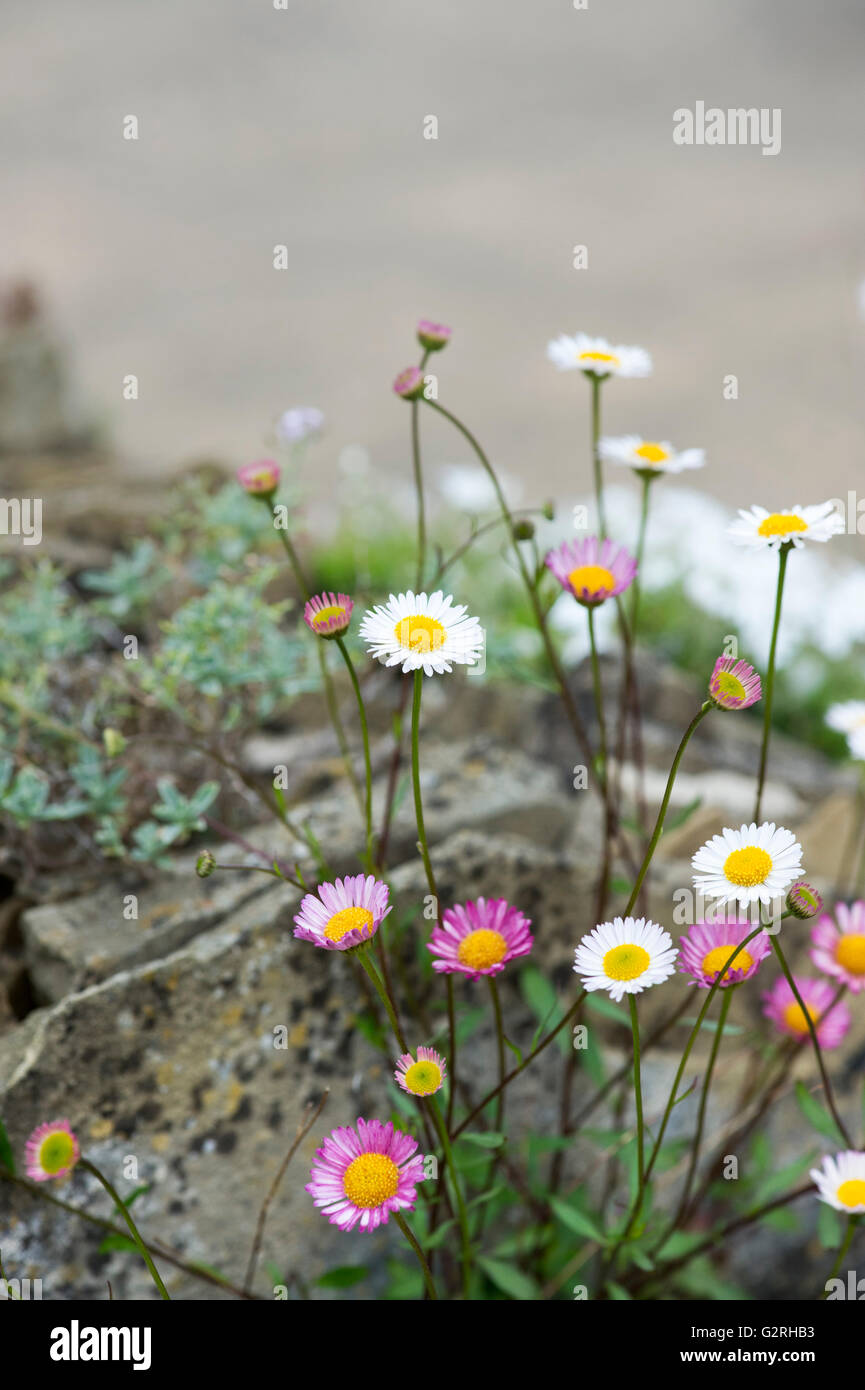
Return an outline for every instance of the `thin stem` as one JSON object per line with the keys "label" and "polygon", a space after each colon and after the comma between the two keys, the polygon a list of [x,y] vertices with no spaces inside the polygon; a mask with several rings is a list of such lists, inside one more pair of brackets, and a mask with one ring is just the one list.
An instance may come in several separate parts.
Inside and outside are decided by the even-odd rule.
{"label": "thin stem", "polygon": [[453,1152],[446,1125],[434,1097],[430,1096],[426,1101],[442,1144],[446,1168],[449,1173],[456,1203],[461,1235],[463,1292],[466,1301],[470,1296],[471,1254],[471,1244],[467,1211],[454,1159]]}
{"label": "thin stem", "polygon": [[631,638],[635,641],[641,592],[641,578],[649,511],[650,497],[650,491],[653,475],[643,473],[641,480],[642,486],[640,519],[636,552],[637,569],[632,588],[632,603],[630,625]]}
{"label": "thin stem", "polygon": [[770,740],[777,642],[779,630],[786,568],[791,543],[785,543],[779,549],[779,566],[774,617],[767,673],[763,689],[764,713],[763,731],[754,815],[754,821],[759,824]]}
{"label": "thin stem", "polygon": [[83,1157],[79,1161],[80,1167],[95,1176],[111,1198],[117,1210],[123,1217],[134,1241],[163,1300],[170,1301],[170,1297],[152,1259],[150,1252],[139,1232],[130,1212],[111,1183],[91,1161]]}
{"label": "thin stem", "polygon": [[635,996],[631,992],[628,996],[633,1042],[634,1068],[634,1088],[636,1112],[637,1145],[638,1159],[639,1189],[637,1203],[637,1211],[641,1207],[642,1199],[642,1191],[645,1183],[643,1105],[641,1081],[641,1065],[639,1023]]}
{"label": "thin stem", "polygon": [[361,948],[356,954],[362,966],[369,978],[385,1010],[395,1037],[403,1053],[408,1053],[408,1047],[398,1018],[395,1005],[390,997],[384,984],[369,956],[368,949]]}
{"label": "thin stem", "polygon": [[372,809],[372,772],[368,723],[362,694],[353,661],[342,637],[340,636],[335,639],[349,674],[357,703],[362,736],[365,768],[365,813],[367,860],[368,867],[372,867],[373,862]]}
{"label": "thin stem", "polygon": [[297,1127],[294,1140],[283,1160],[264,1199],[259,1214],[243,1287],[245,1293],[250,1293],[260,1251],[269,1210],[276,1195],[289,1165],[300,1144],[315,1122],[326,1104],[330,1091],[326,1088],[316,1106],[310,1102],[306,1107]]}
{"label": "thin stem", "polygon": [[426,1289],[431,1300],[438,1300],[438,1295],[429,1265],[420,1246],[405,1220],[398,1211],[394,1211],[392,1216],[414,1252],[420,1265]]}
{"label": "thin stem", "polygon": [[601,676],[595,629],[595,606],[587,605],[587,612],[594,696],[597,714],[599,734],[598,776],[606,798],[607,780],[607,756],[606,733]]}
{"label": "thin stem", "polygon": [[661,835],[669,803],[678,769],[686,747],[693,733],[702,719],[714,707],[707,701],[696,714],[687,728],[678,747],[669,775],[654,830],[625,911],[626,916],[631,912],[638,898],[642,884]]}
{"label": "thin stem", "polygon": [[[417,503],[418,535],[418,555],[416,588],[421,590],[425,568],[427,540],[426,533],[426,515],[420,444],[420,428],[419,421],[420,403],[417,398],[410,402],[411,416],[411,437],[413,468]],[[419,370],[423,371],[429,355],[427,350],[422,356]]]}
{"label": "thin stem", "polygon": [[800,1008],[809,1031],[824,1089],[826,1102],[837,1127],[849,1149],[854,1147],[848,1132],[838,1112],[822,1053],[814,1020],[803,999],[776,935],[772,935],[771,940],[772,947],[796,1001]]}
{"label": "thin stem", "polygon": [[328,667],[324,641],[319,639],[317,643],[319,665],[329,714],[336,736],[347,775],[362,814],[364,807],[360,785],[354,769],[347,737],[339,709],[336,693],[331,674]]}
{"label": "thin stem", "polygon": [[599,450],[601,410],[600,405],[601,384],[602,378],[592,373],[591,380],[591,442],[596,506],[597,508],[600,539],[605,539],[607,534],[603,495],[602,463]]}
{"label": "thin stem", "polygon": [[845,1236],[830,1274],[826,1280],[821,1298],[824,1300],[828,1298],[829,1290],[828,1286],[838,1275],[844,1260],[850,1248],[858,1223],[857,1217],[849,1217],[847,1223]]}

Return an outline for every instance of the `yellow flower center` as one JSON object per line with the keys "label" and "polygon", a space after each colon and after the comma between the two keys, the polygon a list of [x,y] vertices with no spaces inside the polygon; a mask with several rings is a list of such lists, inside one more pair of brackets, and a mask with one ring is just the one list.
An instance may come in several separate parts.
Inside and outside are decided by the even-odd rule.
{"label": "yellow flower center", "polygon": [[407,1069],[404,1078],[404,1083],[408,1091],[418,1095],[428,1095],[437,1091],[442,1083],[441,1069],[433,1062],[426,1060],[416,1062]]}
{"label": "yellow flower center", "polygon": [[334,606],[326,606],[316,612],[312,618],[313,627],[327,626],[333,617],[345,617],[345,609],[340,605]]}
{"label": "yellow flower center", "polygon": [[758,534],[765,537],[785,534],[792,532],[802,532],[808,529],[807,524],[803,519],[793,514],[776,514],[770,515],[761,522],[758,528]]}
{"label": "yellow flower center", "polygon": [[405,648],[414,652],[427,652],[436,650],[443,646],[447,635],[444,625],[437,620],[425,615],[418,614],[403,617],[395,628],[396,641]]}
{"label": "yellow flower center", "polygon": [[[798,1003],[794,1000],[785,1007],[783,1017],[786,1024],[793,1032],[803,1036],[809,1032],[806,1014]],[[810,1005],[806,1005],[807,1015],[815,1024],[819,1015]]]}
{"label": "yellow flower center", "polygon": [[470,933],[460,943],[458,950],[458,959],[462,964],[478,970],[488,968],[502,961],[507,951],[507,942],[500,932],[488,929],[480,929]]}
{"label": "yellow flower center", "polygon": [[634,450],[636,455],[650,465],[656,465],[667,460],[669,456],[668,452],[662,448],[659,444],[650,442],[645,442]]}
{"label": "yellow flower center", "polygon": [[360,1155],[350,1163],[343,1176],[343,1187],[345,1195],[357,1207],[370,1210],[379,1206],[387,1199],[394,1196],[398,1190],[399,1170],[397,1165],[388,1155],[373,1152]]}
{"label": "yellow flower center", "polygon": [[[705,975],[713,977],[719,973],[735,949],[736,943],[728,943],[714,948],[705,956],[702,965]],[[748,970],[753,965],[753,959],[746,948],[739,952],[730,968],[726,970],[723,979],[729,979],[733,971]]]}
{"label": "yellow flower center", "polygon": [[724,867],[724,874],[729,881],[737,886],[752,887],[764,882],[772,868],[772,858],[764,849],[754,846],[748,846],[732,851],[727,857]]}
{"label": "yellow flower center", "polygon": [[840,939],[836,948],[836,960],[844,969],[857,976],[865,975],[865,934],[844,934]]}
{"label": "yellow flower center", "polygon": [[343,909],[332,916],[324,930],[324,936],[331,941],[340,941],[345,935],[353,930],[373,925],[374,919],[372,912],[365,908],[354,906]]}
{"label": "yellow flower center", "polygon": [[587,565],[576,568],[568,574],[569,583],[577,593],[586,592],[593,597],[602,592],[609,593],[616,587],[616,582],[612,573],[606,568],[596,565]]}
{"label": "yellow flower center", "polygon": [[719,693],[728,697],[738,699],[746,699],[746,689],[740,680],[730,672],[722,671],[715,676],[715,683]]}
{"label": "yellow flower center", "polygon": [[604,956],[603,963],[604,972],[608,978],[621,981],[633,980],[644,974],[650,964],[650,957],[644,948],[635,944],[622,944],[607,951]]}
{"label": "yellow flower center", "polygon": [[39,1154],[39,1163],[43,1171],[51,1174],[55,1174],[69,1167],[75,1159],[75,1145],[71,1136],[66,1132],[61,1130],[47,1136],[40,1145]]}
{"label": "yellow flower center", "polygon": [[616,366],[619,365],[619,359],[615,355],[597,351],[587,351],[580,354],[580,361],[612,365]]}
{"label": "yellow flower center", "polygon": [[839,1186],[836,1197],[844,1205],[850,1208],[861,1205],[865,1205],[865,1179],[848,1179]]}

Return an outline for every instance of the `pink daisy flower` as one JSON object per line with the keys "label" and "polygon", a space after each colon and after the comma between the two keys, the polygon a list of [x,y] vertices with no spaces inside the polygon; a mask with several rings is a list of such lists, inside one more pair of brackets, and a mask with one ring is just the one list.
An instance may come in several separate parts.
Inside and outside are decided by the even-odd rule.
{"label": "pink daisy flower", "polygon": [[353,949],[374,936],[379,926],[391,909],[388,905],[389,890],[386,884],[369,875],[360,875],[318,885],[317,896],[309,893],[302,899],[295,921],[294,936],[326,949],[343,951]]}
{"label": "pink daisy flower", "polygon": [[731,657],[721,656],[716,661],[709,684],[710,698],[716,706],[725,710],[739,710],[748,708],[760,700],[762,693],[760,677],[752,666],[742,660],[737,660]]}
{"label": "pink daisy flower", "polygon": [[267,496],[275,491],[279,483],[280,475],[279,465],[273,460],[265,459],[244,465],[238,469],[237,474],[238,481],[248,493]]}
{"label": "pink daisy flower", "polygon": [[533,938],[529,930],[531,923],[520,911],[501,899],[487,901],[482,897],[444,911],[442,922],[434,927],[428,948],[435,957],[433,968],[437,972],[466,974],[474,980],[499,974],[510,959],[528,954],[533,946]]}
{"label": "pink daisy flower", "polygon": [[43,1124],[33,1131],[25,1145],[25,1159],[27,1175],[33,1180],[38,1181],[66,1178],[80,1158],[80,1145],[67,1120],[56,1121]]}
{"label": "pink daisy flower", "polygon": [[[796,985],[816,1029],[818,1041],[822,1049],[830,1050],[840,1045],[850,1026],[851,1018],[849,1010],[844,1002],[840,1001],[829,1010],[836,992],[826,980],[794,976]],[[763,1014],[774,1022],[779,1030],[801,1042],[809,1041],[810,1035],[806,1019],[786,978],[780,977],[771,990],[763,994],[764,1005]]]}
{"label": "pink daisy flower", "polygon": [[393,1124],[358,1118],[356,1129],[349,1126],[334,1129],[317,1151],[306,1189],[331,1222],[347,1232],[359,1224],[361,1230],[371,1232],[388,1223],[390,1212],[415,1209],[416,1184],[424,1179],[424,1155],[416,1154],[417,1140],[394,1129]]}
{"label": "pink daisy flower", "polygon": [[397,1082],[403,1090],[411,1094],[424,1097],[434,1094],[442,1087],[446,1074],[445,1060],[433,1049],[425,1047],[418,1047],[416,1060],[409,1052],[400,1056],[394,1075]]}
{"label": "pink daisy flower", "polygon": [[848,906],[842,903],[836,904],[834,920],[830,915],[824,915],[813,925],[811,937],[814,947],[810,952],[812,961],[824,973],[844,982],[853,993],[865,992],[865,901],[859,900]]}
{"label": "pink daisy flower", "polygon": [[593,606],[621,593],[632,583],[637,571],[637,562],[625,548],[608,538],[603,541],[595,535],[579,540],[568,540],[546,555],[545,563],[563,587],[585,606]]}
{"label": "pink daisy flower", "polygon": [[[734,924],[701,922],[693,924],[680,940],[679,970],[690,975],[700,988],[709,988],[714,982],[735,948],[754,930],[754,923],[747,922]],[[736,957],[732,966],[727,969],[720,983],[721,989],[736,985],[753,976],[770,950],[770,942],[766,933],[760,933]]]}
{"label": "pink daisy flower", "polygon": [[394,392],[403,399],[410,400],[419,398],[423,394],[424,384],[423,374],[418,367],[413,366],[403,370],[395,379],[393,385]]}
{"label": "pink daisy flower", "polygon": [[303,617],[306,624],[316,635],[330,639],[337,637],[348,629],[353,609],[353,601],[349,596],[342,593],[336,594],[326,591],[319,595],[315,595],[307,601],[304,608]]}
{"label": "pink daisy flower", "polygon": [[442,350],[448,343],[452,335],[451,327],[426,319],[421,319],[417,326],[417,334],[420,344],[429,351]]}

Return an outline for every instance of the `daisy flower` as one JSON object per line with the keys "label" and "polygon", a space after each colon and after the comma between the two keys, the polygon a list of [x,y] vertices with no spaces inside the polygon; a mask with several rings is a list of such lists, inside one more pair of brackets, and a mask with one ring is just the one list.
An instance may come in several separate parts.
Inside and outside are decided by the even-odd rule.
{"label": "daisy flower", "polygon": [[287,410],[279,417],[275,429],[277,437],[283,442],[289,444],[298,443],[320,431],[324,423],[324,416],[321,410],[313,407],[295,407]]}
{"label": "daisy flower", "polygon": [[851,700],[831,705],[826,714],[826,722],[829,727],[847,736],[848,748],[852,757],[865,760],[865,701]]}
{"label": "daisy flower", "polygon": [[241,466],[237,471],[237,478],[243,488],[250,494],[267,496],[273,493],[278,486],[280,477],[280,467],[274,460],[265,459]]}
{"label": "daisy flower", "polygon": [[51,1123],[45,1123],[33,1131],[25,1145],[25,1162],[28,1177],[38,1182],[67,1177],[80,1158],[79,1143],[67,1120],[62,1119]]}
{"label": "daisy flower", "polygon": [[351,950],[375,935],[381,923],[391,910],[388,904],[389,890],[386,884],[369,875],[360,875],[318,885],[317,895],[307,894],[301,902],[299,911],[295,917],[294,936],[329,950]]}
{"label": "daisy flower", "polygon": [[410,400],[418,399],[422,396],[424,388],[424,376],[420,369],[414,365],[401,371],[392,384],[394,392],[403,399]]}
{"label": "daisy flower", "polygon": [[[694,923],[680,940],[679,971],[690,975],[700,988],[710,988],[735,949],[755,928],[750,922],[734,923]],[[762,961],[770,951],[770,941],[765,932],[760,932],[737,956],[720,981],[719,987],[724,988],[741,983],[755,975]]]}
{"label": "daisy flower", "polygon": [[[811,1020],[816,1026],[817,1039],[821,1049],[830,1050],[840,1045],[850,1026],[851,1018],[849,1010],[842,1000],[830,1009],[836,992],[826,980],[794,976],[795,982]],[[786,978],[780,976],[770,991],[763,994],[764,1005],[763,1014],[775,1023],[779,1030],[801,1042],[811,1038],[807,1019]]]}
{"label": "daisy flower", "polygon": [[819,1199],[849,1216],[865,1214],[865,1153],[851,1150],[838,1153],[835,1157],[824,1156],[821,1168],[811,1170],[810,1176],[817,1187]]}
{"label": "daisy flower", "polygon": [[785,894],[790,884],[800,876],[802,848],[790,831],[771,822],[765,822],[758,826],[754,822],[737,830],[726,828],[703,845],[692,858],[692,867],[698,871],[693,878],[695,888],[705,896],[725,903],[735,901],[744,906],[757,901],[767,904]]}
{"label": "daisy flower", "polygon": [[447,346],[452,335],[451,327],[426,319],[421,319],[417,326],[417,336],[420,343],[428,352],[440,350]]}
{"label": "daisy flower", "polygon": [[728,533],[738,545],[755,548],[778,548],[786,543],[800,549],[806,540],[825,542],[845,529],[844,520],[831,500],[824,503],[804,507],[797,504],[785,511],[771,513],[756,505],[749,510],[740,509],[738,519],[729,526]]}
{"label": "daisy flower", "polygon": [[466,617],[467,609],[464,605],[453,606],[453,597],[438,590],[432,594],[408,592],[390,596],[388,604],[376,606],[364,614],[359,633],[366,640],[370,654],[387,666],[401,664],[403,674],[422,668],[427,676],[451,672],[453,663],[474,665],[484,650],[484,634],[477,617]]}
{"label": "daisy flower", "polygon": [[830,915],[823,915],[812,929],[813,948],[810,952],[812,961],[823,972],[846,984],[853,994],[865,991],[865,901],[860,900],[848,906],[842,903],[836,904],[834,921]]}
{"label": "daisy flower", "polygon": [[728,711],[748,708],[760,700],[762,693],[760,678],[753,667],[744,661],[722,655],[716,661],[709,685],[710,698],[717,707]]}
{"label": "daisy flower", "polygon": [[306,1189],[333,1224],[348,1232],[359,1224],[361,1231],[371,1232],[388,1223],[389,1213],[414,1209],[417,1195],[416,1184],[424,1179],[424,1155],[416,1154],[417,1140],[393,1128],[393,1124],[358,1118],[356,1128],[348,1126],[338,1128],[325,1138],[315,1157]]}
{"label": "daisy flower", "polygon": [[402,1089],[410,1094],[423,1097],[434,1094],[442,1087],[446,1074],[445,1060],[433,1049],[425,1047],[418,1047],[416,1060],[409,1052],[400,1056],[394,1075],[397,1082]]}
{"label": "daisy flower", "polygon": [[342,593],[324,592],[309,599],[305,604],[303,616],[305,622],[312,632],[324,638],[331,639],[341,635],[348,629],[353,609],[353,599]]}
{"label": "daisy flower", "polygon": [[494,976],[500,973],[511,959],[528,954],[533,944],[530,920],[504,899],[486,900],[482,897],[445,910],[441,925],[436,924],[427,947],[435,957],[432,968],[439,973],[463,973],[476,981],[482,976]]}
{"label": "daisy flower", "polygon": [[598,444],[599,456],[605,461],[629,467],[642,475],[653,477],[661,473],[677,473],[703,467],[705,463],[705,451],[696,447],[677,452],[669,442],[648,441],[639,436],[629,435],[621,437],[602,437]]}
{"label": "daisy flower", "polygon": [[593,338],[583,333],[579,333],[573,336],[561,335],[547,344],[547,358],[560,370],[581,370],[588,375],[603,379],[610,375],[627,378],[648,377],[652,370],[651,356],[642,348],[631,346],[613,346],[604,338]]}
{"label": "daisy flower", "polygon": [[562,586],[585,606],[593,606],[619,594],[629,587],[637,572],[637,562],[624,547],[608,538],[603,540],[595,535],[578,540],[569,540],[547,554],[544,562]]}
{"label": "daisy flower", "polygon": [[677,950],[673,947],[670,935],[654,922],[646,918],[616,917],[613,921],[600,924],[584,937],[576,949],[574,971],[581,976],[586,991],[607,990],[613,1000],[619,1003],[625,994],[635,994],[664,981],[674,973]]}

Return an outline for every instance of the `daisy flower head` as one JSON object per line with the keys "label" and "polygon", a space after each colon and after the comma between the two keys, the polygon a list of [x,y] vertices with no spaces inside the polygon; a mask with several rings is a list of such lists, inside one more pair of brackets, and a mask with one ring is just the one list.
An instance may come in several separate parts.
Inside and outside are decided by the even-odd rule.
{"label": "daisy flower head", "polygon": [[426,319],[421,319],[417,326],[417,335],[419,343],[429,352],[441,350],[445,348],[449,342],[452,335],[451,327]]}
{"label": "daisy flower head", "polygon": [[311,598],[305,604],[303,615],[306,625],[317,635],[327,639],[332,639],[342,635],[349,627],[354,604],[352,598],[342,593],[324,592]]}
{"label": "daisy flower head", "polygon": [[414,365],[403,370],[395,379],[393,385],[394,392],[401,398],[407,400],[413,400],[418,399],[422,396],[424,388],[424,376],[420,369]]}
{"label": "daisy flower head", "polygon": [[586,991],[605,989],[614,1001],[619,1002],[625,994],[636,994],[651,986],[661,983],[673,974],[678,953],[669,934],[657,924],[646,918],[616,917],[613,921],[600,924],[584,937],[576,949],[574,971],[581,976]]}
{"label": "daisy flower head", "polygon": [[441,923],[433,928],[428,948],[434,957],[433,969],[440,973],[462,973],[476,981],[482,976],[494,976],[502,972],[509,961],[530,952],[533,944],[530,920],[504,899],[487,900],[482,897],[445,910]]}
{"label": "daisy flower head", "polygon": [[267,498],[275,492],[278,486],[280,478],[280,466],[272,459],[263,459],[240,467],[237,472],[238,481],[247,493]]}
{"label": "daisy flower head", "polygon": [[706,897],[719,900],[721,904],[734,901],[744,906],[754,902],[769,904],[776,898],[785,894],[791,882],[800,877],[802,848],[790,831],[771,822],[763,822],[759,827],[754,822],[737,830],[726,828],[703,845],[692,858],[692,866],[696,871],[693,880],[695,888]]}
{"label": "daisy flower head", "polygon": [[276,424],[275,431],[280,441],[287,444],[299,443],[320,431],[324,424],[324,416],[322,411],[313,407],[295,407],[287,410],[280,416]]}
{"label": "daisy flower head", "polygon": [[[690,975],[700,988],[709,988],[716,980],[735,950],[755,928],[749,921],[737,923],[694,923],[680,940],[679,971]],[[739,984],[755,975],[762,961],[770,950],[770,941],[765,932],[761,932],[740,951],[719,981],[719,988],[725,988]]]}
{"label": "daisy flower head", "polygon": [[466,616],[467,608],[463,605],[454,606],[453,597],[440,590],[432,594],[408,592],[390,596],[388,604],[376,606],[364,614],[359,633],[366,641],[370,654],[387,666],[401,664],[403,673],[422,669],[427,676],[452,672],[452,663],[474,665],[484,651],[484,633],[477,618]]}
{"label": "daisy flower head", "polygon": [[849,754],[854,758],[865,761],[865,701],[851,700],[831,705],[826,714],[826,723],[831,728],[847,736]]}
{"label": "daisy flower head", "polygon": [[637,571],[637,562],[624,547],[608,538],[603,540],[595,535],[584,538],[568,540],[547,554],[544,562],[562,586],[585,606],[594,606],[623,592],[632,583]]}
{"label": "daisy flower head", "polygon": [[63,1119],[43,1124],[35,1129],[28,1139],[25,1148],[26,1173],[33,1181],[45,1181],[64,1178],[70,1174],[80,1157],[79,1143],[67,1120]]}
{"label": "daisy flower head", "polygon": [[649,353],[639,346],[613,346],[604,338],[593,338],[583,333],[578,333],[573,336],[563,334],[549,342],[547,348],[547,358],[560,370],[581,370],[588,376],[604,379],[609,376],[637,378],[650,376],[652,369],[652,362]]}
{"label": "daisy flower head", "polygon": [[641,476],[651,479],[663,473],[674,474],[703,467],[705,463],[705,451],[696,447],[677,452],[671,443],[646,440],[639,436],[630,435],[621,437],[601,437],[598,445],[599,453],[603,461],[629,467]]}
{"label": "daisy flower head", "polygon": [[388,1223],[390,1213],[414,1209],[417,1195],[416,1184],[424,1179],[424,1155],[416,1153],[417,1141],[394,1128],[393,1124],[359,1118],[355,1126],[339,1127],[326,1137],[316,1153],[306,1190],[334,1225],[347,1232],[359,1225],[361,1231],[371,1232]]}
{"label": "daisy flower head", "polygon": [[821,1167],[810,1171],[810,1175],[818,1190],[819,1199],[849,1216],[865,1214],[865,1152],[848,1150],[839,1153],[834,1157],[824,1156]]}
{"label": "daisy flower head", "polygon": [[779,548],[788,544],[799,550],[806,541],[825,542],[845,529],[844,520],[831,500],[824,503],[804,507],[797,504],[781,512],[770,512],[756,505],[747,510],[740,509],[737,520],[730,525],[728,533],[738,545],[753,548]]}
{"label": "daisy flower head", "polygon": [[[840,1045],[850,1026],[851,1018],[849,1010],[842,1000],[831,1007],[837,991],[826,980],[794,976],[796,986],[811,1020],[816,1026],[817,1039],[822,1050],[831,1050]],[[811,1038],[806,1015],[796,998],[786,978],[780,976],[770,991],[763,994],[763,1014],[772,1021],[781,1032],[801,1042]]]}
{"label": "daisy flower head", "polygon": [[712,702],[717,708],[729,711],[742,710],[750,707],[761,699],[762,691],[760,678],[754,668],[744,661],[722,655],[716,661],[709,684],[709,695]]}
{"label": "daisy flower head", "polygon": [[433,1049],[421,1046],[417,1048],[416,1058],[409,1053],[400,1055],[394,1075],[399,1086],[409,1094],[425,1097],[436,1093],[442,1087],[446,1074],[445,1060]]}
{"label": "daisy flower head", "polygon": [[329,950],[352,950],[372,938],[391,909],[388,905],[389,890],[386,884],[369,875],[359,875],[318,885],[317,894],[306,894],[294,919],[294,936]]}
{"label": "daisy flower head", "polygon": [[810,954],[812,961],[822,972],[847,985],[852,993],[865,992],[865,901],[860,900],[848,905],[837,903],[834,917],[825,914],[813,925],[811,938],[813,944]]}

